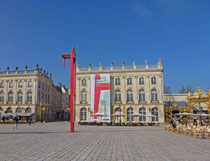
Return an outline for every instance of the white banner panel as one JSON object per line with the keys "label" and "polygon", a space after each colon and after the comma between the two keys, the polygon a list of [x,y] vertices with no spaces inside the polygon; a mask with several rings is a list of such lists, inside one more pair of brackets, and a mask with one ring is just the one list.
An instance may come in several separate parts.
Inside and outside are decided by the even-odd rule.
{"label": "white banner panel", "polygon": [[94,74],[96,75],[91,75],[91,122],[109,122],[111,121],[111,117],[110,100],[110,75],[108,74]]}

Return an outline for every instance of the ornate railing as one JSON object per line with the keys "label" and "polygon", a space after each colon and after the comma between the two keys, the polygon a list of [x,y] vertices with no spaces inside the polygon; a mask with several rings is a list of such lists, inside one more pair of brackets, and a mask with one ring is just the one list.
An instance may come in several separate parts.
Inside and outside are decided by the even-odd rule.
{"label": "ornate railing", "polygon": [[26,70],[18,71],[14,70],[16,71],[0,71],[0,74],[19,74],[30,73],[34,73],[37,71],[35,70]]}
{"label": "ornate railing", "polygon": [[120,66],[104,67],[96,67],[82,68],[78,67],[80,68],[77,68],[77,72],[81,72],[96,71],[114,71],[129,70],[146,70],[144,69],[149,70],[147,69],[157,70],[162,69],[157,65],[149,65],[145,66],[147,65],[143,66],[144,65],[140,66]]}
{"label": "ornate railing", "polygon": [[[37,72],[46,77],[47,78],[52,79],[45,73],[40,72],[42,71],[34,70],[22,70],[18,71],[17,70],[13,71],[0,71],[0,75],[3,75],[10,74],[8,75],[12,74],[10,75],[23,74],[32,74]],[[89,71],[86,68],[83,68],[84,71]]]}

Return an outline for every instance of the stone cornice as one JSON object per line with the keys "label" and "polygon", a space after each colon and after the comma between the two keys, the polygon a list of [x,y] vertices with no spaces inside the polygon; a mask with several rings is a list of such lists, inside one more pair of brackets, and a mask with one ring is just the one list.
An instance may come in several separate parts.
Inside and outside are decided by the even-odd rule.
{"label": "stone cornice", "polygon": [[132,73],[147,72],[145,73],[152,72],[164,72],[164,70],[162,69],[149,69],[141,70],[135,69],[133,70],[126,70],[112,71],[111,70],[107,71],[82,71],[84,72],[80,71],[77,71],[76,74],[79,75],[83,75],[87,74],[85,75],[92,74],[97,74],[95,73],[100,74],[107,74],[111,73],[109,74],[114,73],[112,74],[117,73]]}

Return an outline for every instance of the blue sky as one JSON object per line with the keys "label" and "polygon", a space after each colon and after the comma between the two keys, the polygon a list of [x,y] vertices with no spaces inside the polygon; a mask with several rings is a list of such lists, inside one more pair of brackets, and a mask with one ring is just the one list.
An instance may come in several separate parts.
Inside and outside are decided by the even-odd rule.
{"label": "blue sky", "polygon": [[109,66],[112,60],[115,66],[121,65],[121,61],[125,61],[127,65],[131,65],[134,60],[140,65],[145,65],[144,61],[148,58],[149,64],[156,64],[159,58],[163,58],[164,76],[164,84],[170,86],[173,92],[177,92],[181,85],[191,85],[195,88],[199,86],[206,91],[210,88],[210,4],[210,0],[109,0],[91,0],[85,1],[79,0],[75,1],[67,0],[8,0],[10,1],[0,0],[0,66],[4,71],[8,65],[13,71],[17,65],[23,69],[26,64],[33,69],[37,63],[49,72],[53,74],[54,83],[61,82],[69,86],[69,69],[63,70],[59,66],[59,58],[61,54],[71,52],[72,46],[76,46],[77,50],[77,60],[82,67],[87,67],[89,62],[94,66],[99,66],[98,62],[102,62],[104,66]]}

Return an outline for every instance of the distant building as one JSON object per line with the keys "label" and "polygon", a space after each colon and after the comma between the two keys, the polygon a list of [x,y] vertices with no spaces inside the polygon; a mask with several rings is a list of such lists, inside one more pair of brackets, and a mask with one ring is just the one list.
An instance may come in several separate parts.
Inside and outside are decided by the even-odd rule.
{"label": "distant building", "polygon": [[32,120],[38,120],[38,112],[40,108],[44,109],[41,116],[43,120],[53,120],[61,118],[62,106],[62,88],[53,84],[52,75],[45,71],[44,71],[37,65],[34,70],[28,70],[27,65],[24,70],[18,70],[18,66],[15,71],[10,71],[8,66],[7,71],[0,71],[0,112],[1,116],[8,114],[14,114],[12,115],[18,114],[23,120],[27,116],[32,116]]}
{"label": "distant building", "polygon": [[69,90],[63,85],[61,89],[62,93],[62,101],[61,105],[62,103],[61,112],[61,119],[64,120],[69,120],[70,118],[70,110],[69,112],[70,104],[70,99]]}
{"label": "distant building", "polygon": [[179,94],[164,94],[164,100],[166,109],[167,107],[171,107],[172,106],[175,101],[177,105],[181,107],[185,107],[188,106],[187,92],[186,94],[182,94],[178,93]]}

